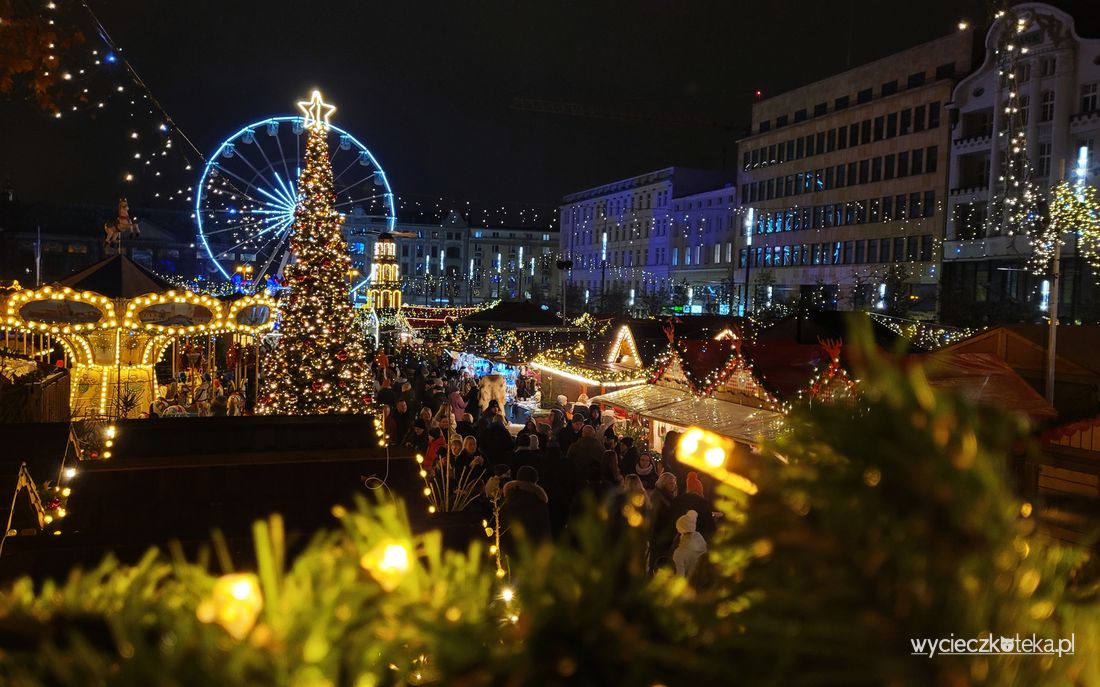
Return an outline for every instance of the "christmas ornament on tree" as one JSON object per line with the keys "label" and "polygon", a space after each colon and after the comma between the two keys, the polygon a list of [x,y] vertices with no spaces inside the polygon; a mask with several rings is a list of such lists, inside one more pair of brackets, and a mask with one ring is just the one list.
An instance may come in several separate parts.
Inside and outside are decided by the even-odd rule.
{"label": "christmas ornament on tree", "polygon": [[[350,296],[348,275],[352,267],[341,231],[342,217],[335,209],[335,193],[326,137],[328,119],[336,108],[323,102],[319,91],[314,91],[310,101],[297,103],[305,114],[304,126],[308,132],[305,162],[298,184],[299,195],[289,244],[294,258],[286,268],[284,278],[292,296],[280,303],[279,316],[280,342],[263,366],[266,399],[260,406],[260,413],[290,415],[367,412],[371,398],[369,370],[361,328],[355,323],[355,312]],[[334,350],[342,352],[342,356],[329,354]]]}

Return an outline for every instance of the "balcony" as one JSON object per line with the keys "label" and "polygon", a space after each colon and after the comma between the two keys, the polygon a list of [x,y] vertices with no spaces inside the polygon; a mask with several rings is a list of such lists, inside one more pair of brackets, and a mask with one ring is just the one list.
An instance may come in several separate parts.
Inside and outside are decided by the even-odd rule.
{"label": "balcony", "polygon": [[985,132],[977,135],[955,139],[953,142],[953,148],[956,153],[962,153],[986,149],[990,148],[992,136],[990,132]]}
{"label": "balcony", "polygon": [[1095,110],[1088,112],[1083,112],[1070,116],[1070,130],[1071,134],[1077,134],[1092,130],[1100,125],[1100,110]]}
{"label": "balcony", "polygon": [[986,198],[989,191],[987,183],[986,185],[952,188],[949,192],[949,196],[953,199],[964,201]]}
{"label": "balcony", "polygon": [[[943,256],[944,262],[1025,258],[1031,255],[1031,248],[1027,237],[1022,235],[1013,236],[995,236],[970,240],[949,240],[944,242]],[[1063,258],[1075,256],[1073,233],[1063,234],[1063,247],[1061,253]]]}

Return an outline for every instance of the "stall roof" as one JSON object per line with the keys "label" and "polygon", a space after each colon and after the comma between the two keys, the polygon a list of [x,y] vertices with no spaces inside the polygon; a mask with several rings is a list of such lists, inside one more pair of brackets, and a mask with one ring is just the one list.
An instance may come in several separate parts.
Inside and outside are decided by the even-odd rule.
{"label": "stall roof", "polygon": [[1057,411],[1007,364],[990,353],[947,353],[941,352],[922,357],[930,385],[936,388],[954,391],[973,403],[1025,414],[1034,422],[1045,422],[1057,417]]}
{"label": "stall roof", "polygon": [[645,413],[648,418],[682,426],[697,426],[721,435],[749,442],[755,442],[761,438],[770,439],[775,437],[782,428],[784,416],[778,412],[754,408],[712,398],[691,398],[691,399],[659,407]]}
{"label": "stall roof", "polygon": [[612,406],[633,413],[649,415],[654,409],[693,398],[690,392],[647,384],[633,387],[596,396],[589,400],[593,403],[598,403]]}
{"label": "stall roof", "polygon": [[562,327],[561,319],[553,312],[542,308],[528,301],[502,301],[493,307],[466,315],[461,321],[464,325],[475,325],[494,326],[519,329],[526,328],[537,328]]}

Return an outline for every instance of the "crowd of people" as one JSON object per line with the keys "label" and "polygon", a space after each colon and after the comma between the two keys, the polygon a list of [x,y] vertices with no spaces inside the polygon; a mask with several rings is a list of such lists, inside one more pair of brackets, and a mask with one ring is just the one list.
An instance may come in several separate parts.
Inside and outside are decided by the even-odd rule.
{"label": "crowd of people", "polygon": [[482,406],[478,383],[468,372],[421,364],[405,366],[390,362],[383,353],[374,363],[376,398],[381,406],[389,446],[423,456],[423,467],[433,476],[440,470],[452,470],[446,483],[461,491],[476,488],[481,492],[469,505],[487,510],[498,503],[505,553],[514,551],[518,531],[533,542],[562,535],[571,520],[589,502],[606,503],[626,495],[639,495],[648,529],[648,558],[651,572],[664,566],[691,578],[716,528],[713,510],[705,496],[703,483],[695,472],[686,471],[675,458],[676,431],[668,433],[661,456],[640,449],[633,437],[617,434],[615,419],[582,396],[574,403],[560,395],[546,419],[527,418],[521,428],[510,430],[504,411],[494,399]]}

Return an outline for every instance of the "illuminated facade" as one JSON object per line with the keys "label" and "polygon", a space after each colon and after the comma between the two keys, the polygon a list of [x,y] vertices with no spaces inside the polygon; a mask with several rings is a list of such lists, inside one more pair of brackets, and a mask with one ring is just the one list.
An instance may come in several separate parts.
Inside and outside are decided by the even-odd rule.
{"label": "illuminated facade", "polygon": [[396,254],[396,244],[392,235],[388,233],[380,233],[374,245],[369,282],[366,292],[367,299],[366,308],[370,310],[395,310],[401,307],[402,299],[398,266]]}
{"label": "illuminated facade", "polygon": [[[1021,3],[993,23],[985,38],[986,57],[982,65],[956,87],[953,98],[949,204],[944,262],[945,321],[966,325],[1034,318],[1050,305],[1050,279],[1027,268],[1032,244],[994,210],[1005,190],[1006,159],[1012,134],[1019,131],[1027,149],[1028,181],[1045,199],[1048,190],[1064,176],[1075,177],[1081,148],[1086,149],[1083,182],[1093,187],[1098,181],[1096,142],[1100,135],[1100,40],[1080,38],[1071,15],[1043,3]],[[1095,319],[1100,293],[1096,293],[1088,267],[1075,253],[1076,241],[1067,239],[1063,245],[1060,287],[1061,313],[1073,318]],[[1008,69],[996,54],[1006,31],[1012,32],[1011,42],[1019,46],[1014,69]]]}

